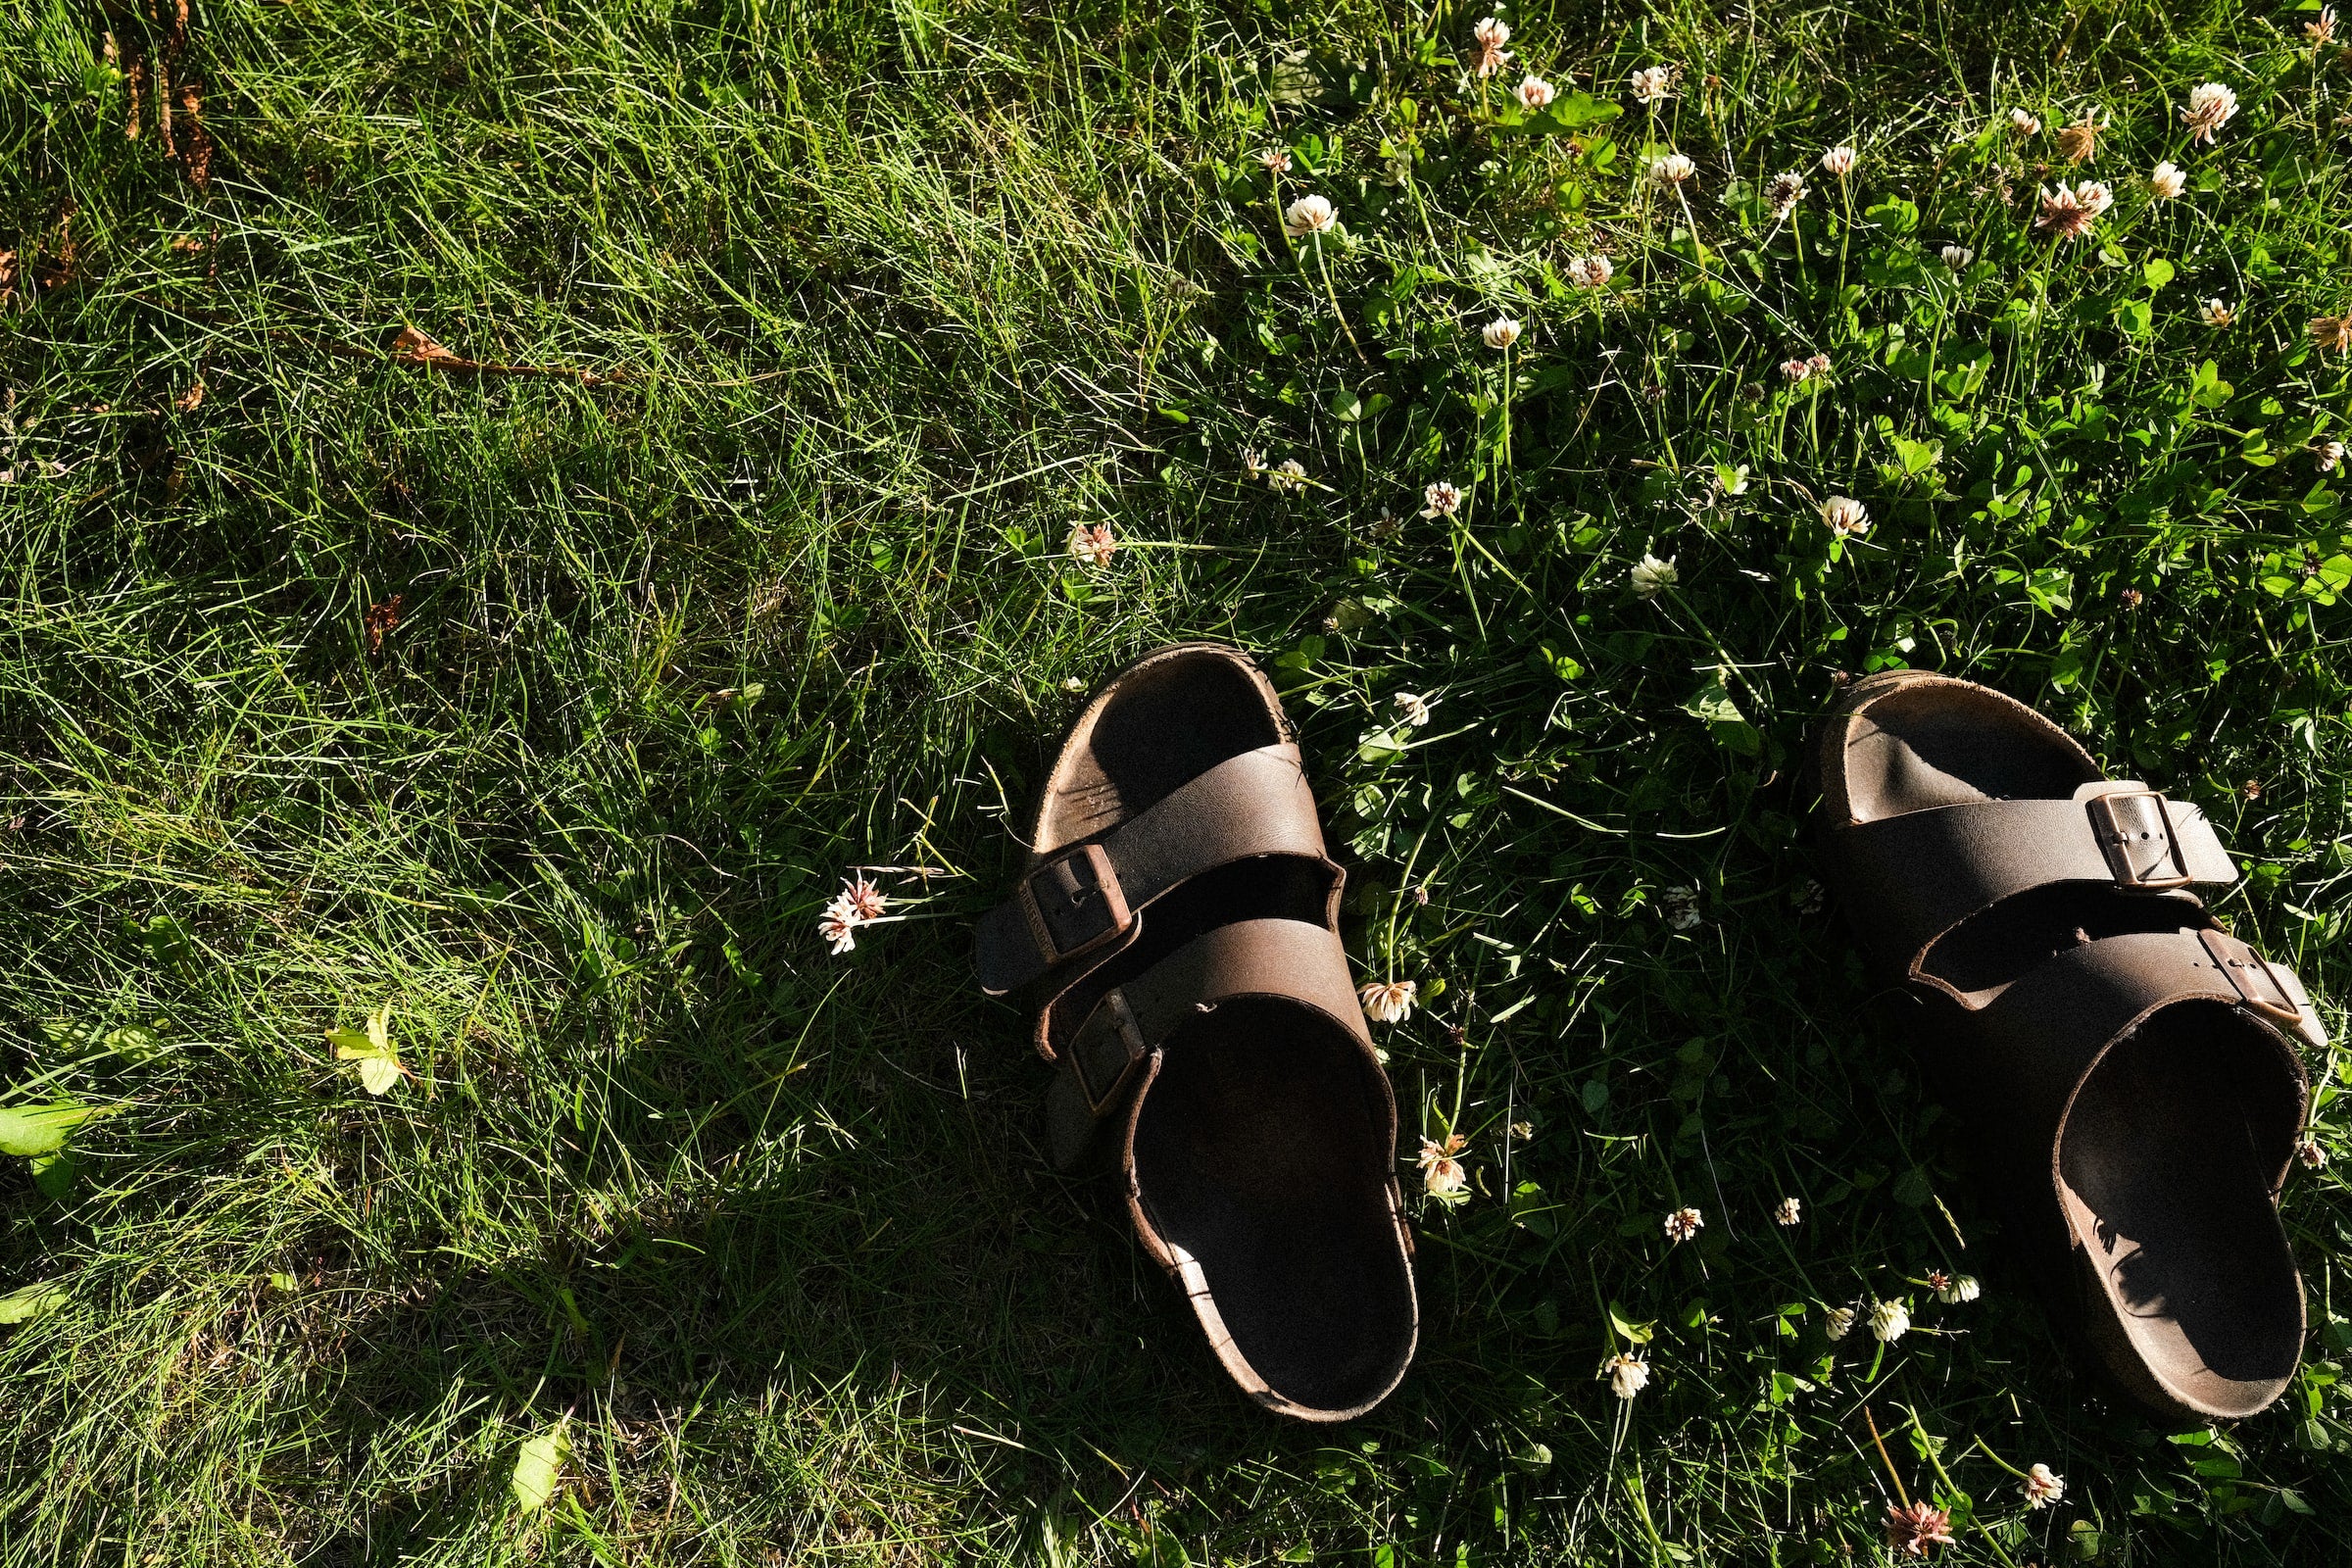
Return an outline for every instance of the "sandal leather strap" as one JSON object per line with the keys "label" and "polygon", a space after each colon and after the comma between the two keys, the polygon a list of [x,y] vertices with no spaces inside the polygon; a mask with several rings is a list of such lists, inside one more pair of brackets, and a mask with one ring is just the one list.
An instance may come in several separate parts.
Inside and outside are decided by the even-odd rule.
{"label": "sandal leather strap", "polygon": [[1002,996],[1082,956],[1106,956],[1134,940],[1145,907],[1182,882],[1210,869],[1249,858],[1288,854],[1328,862],[1312,796],[1296,744],[1284,742],[1237,755],[1213,766],[1098,839],[1064,849],[1023,875],[1014,897],[982,916],[977,930],[976,960],[983,990]]}
{"label": "sandal leather strap", "polygon": [[1098,1119],[1120,1106],[1144,1062],[1185,1022],[1227,1002],[1246,997],[1277,997],[1309,1007],[1336,1022],[1370,1052],[1373,1047],[1339,935],[1323,926],[1283,918],[1257,918],[1212,928],[1118,988],[1104,993],[1060,1054],[1091,1110]]}
{"label": "sandal leather strap", "polygon": [[[2050,1160],[2078,1088],[2107,1050],[2166,1007],[2195,1001],[2230,1006],[2278,1036],[2285,1058],[2292,1061],[2297,1041],[2324,1050],[2328,1039],[2299,978],[2224,931],[2209,929],[2113,935],[2059,952],[2013,982],[1976,1014],[1970,1073],[1998,1098],[2011,1146],[2031,1161]],[[2271,1151],[2282,1174],[2292,1148]]]}
{"label": "sandal leather strap", "polygon": [[1960,922],[2018,893],[2062,882],[2107,882],[2128,893],[2157,895],[2186,888],[2223,888],[2236,881],[2236,868],[2198,807],[2171,800],[2133,781],[2104,780],[2082,786],[2072,799],[1996,800],[1926,808],[1843,827],[1829,840],[1853,906],[1874,911],[1867,940],[1891,968],[1911,972],[1936,941]]}

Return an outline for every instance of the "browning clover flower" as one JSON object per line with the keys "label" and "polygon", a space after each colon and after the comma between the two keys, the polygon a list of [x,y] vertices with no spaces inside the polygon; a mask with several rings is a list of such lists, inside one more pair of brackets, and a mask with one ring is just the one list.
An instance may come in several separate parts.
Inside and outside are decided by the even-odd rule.
{"label": "browning clover flower", "polygon": [[1948,1512],[1920,1499],[1900,1508],[1888,1503],[1885,1523],[1886,1543],[1889,1548],[1911,1556],[1924,1557],[1931,1546],[1952,1544]]}
{"label": "browning clover flower", "polygon": [[1660,65],[1635,71],[1630,77],[1632,95],[1639,102],[1652,107],[1670,97],[1672,74],[1670,68]]}
{"label": "browning clover flower", "polygon": [[2164,161],[2156,165],[2149,175],[2150,191],[2157,199],[2167,201],[2179,199],[2184,192],[2186,183],[2186,173],[2171,161]]}
{"label": "browning clover flower", "polygon": [[1663,891],[1660,902],[1662,911],[1671,929],[1681,931],[1692,930],[1702,922],[1696,889],[1690,886],[1672,886]]}
{"label": "browning clover flower", "polygon": [[2190,130],[2192,144],[2213,142],[2217,133],[2238,111],[2238,100],[2233,90],[2223,84],[2208,81],[2193,88],[2181,113],[2181,122]]}
{"label": "browning clover flower", "polygon": [[1852,1330],[1858,1313],[1852,1306],[1829,1307],[1825,1311],[1825,1332],[1828,1339],[1833,1342],[1840,1341]]}
{"label": "browning clover flower", "polygon": [[1881,1300],[1871,1309],[1870,1326],[1873,1336],[1883,1343],[1893,1343],[1909,1330],[1911,1322],[1906,1305],[1898,1300]]}
{"label": "browning clover flower", "polygon": [[1257,154],[1258,160],[1272,175],[1280,176],[1289,172],[1292,167],[1292,156],[1287,150],[1280,148],[1268,148]]}
{"label": "browning clover flower", "polygon": [[1792,358],[1782,362],[1780,368],[1785,378],[1791,383],[1802,383],[1809,379],[1814,372],[1809,360]]}
{"label": "browning clover flower", "polygon": [[2086,110],[2082,120],[2061,129],[2056,137],[2060,154],[2072,163],[2080,164],[2089,161],[2095,156],[2097,139],[2103,127],[2095,119],[2093,112]]}
{"label": "browning clover flower", "polygon": [[1522,334],[1522,324],[1515,319],[1505,317],[1499,317],[1482,329],[1482,338],[1488,348],[1498,350],[1506,350],[1516,343]]}
{"label": "browning clover flower", "polygon": [[1801,1223],[1801,1201],[1798,1198],[1792,1196],[1782,1199],[1774,1214],[1776,1223],[1784,1227],[1794,1227]]}
{"label": "browning clover flower", "polygon": [[1581,290],[1591,291],[1605,287],[1613,275],[1613,264],[1606,255],[1590,255],[1573,258],[1567,265],[1568,278],[1572,286]]}
{"label": "browning clover flower", "polygon": [[1359,990],[1359,1001],[1368,1018],[1377,1023],[1402,1022],[1408,1019],[1417,1000],[1417,981],[1369,982]]}
{"label": "browning clover flower", "polygon": [[2022,108],[2013,108],[2010,114],[2012,128],[2019,136],[2030,137],[2039,133],[2043,124],[2038,117]]}
{"label": "browning clover flower", "polygon": [[1457,1133],[1451,1133],[1442,1145],[1424,1137],[1417,1162],[1423,1170],[1424,1190],[1432,1197],[1447,1202],[1457,1202],[1466,1199],[1468,1186],[1466,1170],[1454,1156],[1465,1147],[1465,1140]]}
{"label": "browning clover flower", "polygon": [[1836,536],[1842,538],[1866,532],[1871,527],[1866,506],[1854,498],[1843,496],[1833,496],[1819,505],[1821,520]]}
{"label": "browning clover flower", "polygon": [[1807,192],[1807,185],[1801,173],[1789,172],[1776,174],[1766,188],[1766,197],[1775,220],[1784,220]]}
{"label": "browning clover flower", "polygon": [[1253,447],[1244,447],[1238,455],[1248,480],[1255,480],[1265,469],[1264,453]]}
{"label": "browning clover flower", "polygon": [[1427,485],[1424,492],[1425,508],[1421,514],[1424,518],[1448,517],[1457,514],[1464,496],[1459,487],[1448,481],[1440,480]]}
{"label": "browning clover flower", "polygon": [[1693,160],[1678,152],[1661,156],[1650,163],[1648,172],[1652,180],[1665,186],[1679,186],[1691,178],[1695,172]]}
{"label": "browning clover flower", "polygon": [[2315,50],[2325,47],[2333,40],[2336,22],[2336,12],[2332,6],[2325,6],[2318,18],[2305,24],[2303,29],[2304,34]]}
{"label": "browning clover flower", "polygon": [[1703,1226],[1703,1216],[1698,1208],[1686,1206],[1678,1209],[1665,1216],[1663,1223],[1664,1234],[1670,1243],[1678,1245],[1691,1240]]}
{"label": "browning clover flower", "polygon": [[1822,155],[1820,165],[1828,172],[1841,179],[1850,173],[1858,162],[1858,151],[1850,145],[1841,144],[1831,148]]}
{"label": "browning clover flower", "polygon": [[1826,376],[1832,372],[1833,363],[1827,354],[1818,352],[1808,358],[1806,362],[1808,369],[1813,375]]}
{"label": "browning clover flower", "polygon": [[1940,258],[1950,270],[1956,272],[1963,270],[1971,265],[1975,259],[1973,250],[1957,244],[1946,244],[1939,251]]}
{"label": "browning clover flower", "polygon": [[2219,297],[2200,301],[2198,308],[2200,320],[2209,327],[2222,328],[2230,325],[2234,318],[2234,310]]}
{"label": "browning clover flower", "polygon": [[2029,1508],[2037,1510],[2062,1500],[2065,1488],[2064,1478],[2053,1473],[2046,1464],[2035,1463],[2030,1469],[2023,1483],[2024,1500]]}
{"label": "browning clover flower", "polygon": [[2314,343],[2324,350],[2341,353],[2352,349],[2352,315],[2315,317],[2308,324],[2307,331]]}
{"label": "browning clover flower", "polygon": [[1116,537],[1107,523],[1079,523],[1073,525],[1065,548],[1074,559],[1098,568],[1107,567],[1117,549]]}
{"label": "browning clover flower", "polygon": [[2062,240],[2080,239],[2088,234],[2096,219],[2112,205],[2112,192],[2105,184],[2095,181],[2083,181],[2073,187],[2061,180],[2054,190],[2044,189],[2040,195],[2040,210],[2034,223],[2037,227]]}
{"label": "browning clover flower", "polygon": [[840,897],[856,914],[860,922],[869,922],[882,918],[891,901],[869,880],[861,876],[854,879],[846,879],[843,893]]}
{"label": "browning clover flower", "polygon": [[1680,582],[1675,558],[1660,559],[1646,552],[1642,560],[1629,572],[1629,583],[1636,599],[1651,599],[1666,588]]}
{"label": "browning clover flower", "polygon": [[1532,113],[1544,110],[1554,100],[1556,93],[1554,86],[1542,78],[1531,74],[1524,78],[1514,91],[1515,96],[1524,109]]}
{"label": "browning clover flower", "polygon": [[1650,1374],[1646,1363],[1630,1352],[1620,1352],[1603,1363],[1599,1374],[1610,1382],[1612,1394],[1621,1400],[1630,1401],[1648,1384]]}
{"label": "browning clover flower", "polygon": [[1412,727],[1424,727],[1431,721],[1431,710],[1427,699],[1416,693],[1400,691],[1392,696],[1392,705],[1396,710],[1400,720]]}
{"label": "browning clover flower", "polygon": [[1284,218],[1286,231],[1294,239],[1325,233],[1333,228],[1337,220],[1336,210],[1330,200],[1320,195],[1310,194],[1296,200],[1286,211]]}
{"label": "browning clover flower", "polygon": [[2295,1152],[2298,1159],[2307,1169],[2323,1169],[2328,1163],[2328,1157],[2325,1150],[2314,1137],[2307,1136],[2296,1143]]}
{"label": "browning clover flower", "polygon": [[2314,445],[2311,450],[2321,472],[2333,472],[2345,457],[2346,446],[2342,440],[2329,439]]}

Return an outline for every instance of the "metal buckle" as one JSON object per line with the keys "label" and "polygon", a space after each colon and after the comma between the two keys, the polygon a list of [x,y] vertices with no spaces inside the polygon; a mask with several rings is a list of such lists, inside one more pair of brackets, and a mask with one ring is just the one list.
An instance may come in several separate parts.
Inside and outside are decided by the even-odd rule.
{"label": "metal buckle", "polygon": [[[1068,1065],[1091,1113],[1099,1119],[1122,1097],[1136,1067],[1149,1054],[1133,1012],[1121,990],[1106,992],[1067,1052]],[[1099,1092],[1089,1077],[1087,1062],[1106,1039],[1117,1046],[1123,1055],[1109,1084]]]}
{"label": "metal buckle", "polygon": [[1093,951],[1120,937],[1132,923],[1132,916],[1107,853],[1098,844],[1088,844],[1045,863],[1020,880],[1016,896],[1036,944],[1049,968]]}
{"label": "metal buckle", "polygon": [[[2245,1006],[2271,1021],[2297,1028],[2302,1026],[2302,1012],[2268,962],[2251,948],[2226,933],[2210,929],[2200,932],[2200,941]],[[2254,983],[2268,989],[2269,996],[2258,994]]]}
{"label": "metal buckle", "polygon": [[[2118,886],[2122,891],[2159,893],[2191,885],[2164,797],[2155,791],[2137,790],[2095,796],[2085,802],[2094,835]],[[2154,874],[2155,865],[2170,865],[2170,874]],[[2152,864],[2142,865],[2152,851],[2156,857]]]}

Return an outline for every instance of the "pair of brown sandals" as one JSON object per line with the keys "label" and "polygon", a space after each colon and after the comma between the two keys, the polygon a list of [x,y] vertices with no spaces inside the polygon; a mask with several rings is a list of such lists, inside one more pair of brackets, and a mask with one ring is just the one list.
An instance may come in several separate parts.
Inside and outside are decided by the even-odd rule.
{"label": "pair of brown sandals", "polygon": [[[1827,877],[1845,906],[1907,1031],[1973,1128],[1979,1167],[2052,1312],[2118,1389],[2172,1419],[2252,1415],[2282,1393],[2300,1357],[2305,1303],[2276,1202],[2303,1129],[2310,1086],[2298,1050],[2327,1040],[2301,983],[2222,929],[2196,895],[2233,883],[2235,869],[2198,808],[2103,773],[2067,734],[2024,705],[1960,679],[1897,670],[1847,687],[1816,743]],[[1060,1068],[1048,1099],[1054,1161],[1068,1169],[1116,1154],[1138,1237],[1183,1291],[1226,1371],[1260,1405],[1303,1421],[1338,1422],[1368,1412],[1400,1383],[1418,1341],[1412,1248],[1396,1174],[1397,1114],[1337,931],[1344,873],[1327,854],[1298,747],[1274,687],[1239,650],[1193,642],[1151,652],[1094,693],[1072,725],[1043,791],[1016,894],[980,922],[977,964],[988,993],[1035,990],[1037,1050]]]}

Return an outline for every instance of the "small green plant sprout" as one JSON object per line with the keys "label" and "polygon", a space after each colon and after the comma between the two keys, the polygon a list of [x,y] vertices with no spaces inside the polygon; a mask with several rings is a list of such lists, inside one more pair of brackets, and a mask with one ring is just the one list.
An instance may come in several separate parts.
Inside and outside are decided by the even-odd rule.
{"label": "small green plant sprout", "polygon": [[371,1014],[365,1034],[341,1028],[328,1031],[326,1037],[333,1046],[336,1059],[355,1063],[361,1084],[372,1097],[386,1095],[406,1070],[389,1039],[390,1001],[386,1001]]}

